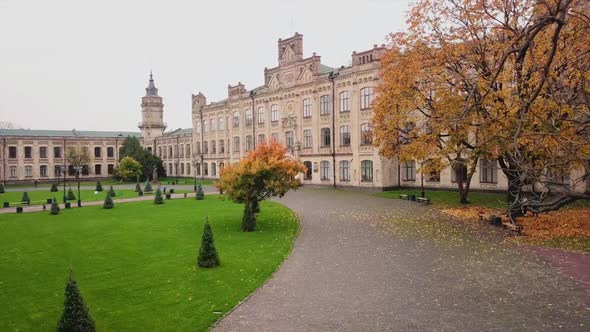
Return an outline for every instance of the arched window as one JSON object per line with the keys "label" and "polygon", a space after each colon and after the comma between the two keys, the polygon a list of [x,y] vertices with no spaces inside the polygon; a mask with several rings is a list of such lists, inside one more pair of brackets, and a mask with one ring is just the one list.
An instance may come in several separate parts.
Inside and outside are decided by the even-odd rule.
{"label": "arched window", "polygon": [[253,116],[252,111],[248,109],[248,110],[245,111],[245,125],[249,127],[251,127],[253,124]]}
{"label": "arched window", "polygon": [[181,145],[180,153],[180,157],[184,157],[184,144]]}
{"label": "arched window", "polygon": [[373,89],[372,87],[365,87],[360,90],[361,100],[361,110],[367,109],[371,108],[371,104],[372,104],[374,96]]}
{"label": "arched window", "polygon": [[206,141],[204,141],[203,144],[203,154],[208,154],[209,152],[208,146],[208,142]]}
{"label": "arched window", "polygon": [[218,120],[218,124],[220,132],[221,131],[225,130],[225,124],[224,119],[223,117],[219,117]]}
{"label": "arched window", "polygon": [[206,163],[203,164],[204,166],[203,172],[204,176],[208,176],[208,164]]}
{"label": "arched window", "polygon": [[216,154],[216,142],[217,141],[213,140],[210,142],[211,154]]}
{"label": "arched window", "polygon": [[181,168],[180,174],[183,174],[184,176],[184,163],[182,163],[180,164]]}
{"label": "arched window", "polygon": [[264,124],[265,122],[265,114],[264,109],[263,107],[259,107],[257,111],[257,123],[260,124]]}
{"label": "arched window", "polygon": [[304,165],[306,168],[305,177],[304,175],[304,180],[311,180],[312,178],[312,165],[311,161],[306,161],[305,160]]}
{"label": "arched window", "polygon": [[235,136],[233,139],[233,152],[238,153],[240,152],[240,138],[239,136]]}
{"label": "arched window", "polygon": [[321,147],[330,147],[331,143],[331,141],[330,128],[322,128],[321,131]]}
{"label": "arched window", "polygon": [[343,160],[339,162],[339,167],[340,181],[350,181],[350,162],[347,160]]}
{"label": "arched window", "polygon": [[173,156],[172,150],[172,146],[169,146],[168,153],[169,151],[169,157],[172,158]]}
{"label": "arched window", "polygon": [[343,126],[341,126],[339,130],[340,130],[340,146],[350,146],[351,141],[350,132],[350,127],[347,125]]}
{"label": "arched window", "polygon": [[201,165],[202,164],[198,163],[196,165],[196,175],[201,175]]}
{"label": "arched window", "polygon": [[207,133],[208,131],[208,125],[209,121],[205,120],[203,120],[203,133]]}
{"label": "arched window", "polygon": [[311,117],[312,115],[312,108],[311,99],[307,98],[303,100],[303,116],[304,118]]}
{"label": "arched window", "polygon": [[330,162],[328,161],[321,161],[320,166],[320,172],[321,180],[329,180],[330,178]]}
{"label": "arched window", "polygon": [[213,132],[216,130],[216,118],[211,118],[210,121],[210,131]]}
{"label": "arched window", "polygon": [[161,159],[162,157],[162,149],[160,145],[158,148],[158,155]]}
{"label": "arched window", "polygon": [[324,95],[320,97],[320,115],[329,115],[330,113],[330,96],[328,95]]}
{"label": "arched window", "polygon": [[215,163],[211,163],[211,176],[216,176],[217,174],[216,168],[216,164]]}
{"label": "arched window", "polygon": [[372,143],[372,126],[368,123],[363,123],[365,124],[361,124],[361,145],[371,145]]}
{"label": "arched window", "polygon": [[246,151],[249,151],[253,149],[253,139],[251,135],[247,135],[246,137],[245,148]]}
{"label": "arched window", "polygon": [[224,144],[224,140],[219,140],[219,153],[223,154],[225,153]]}
{"label": "arched window", "polygon": [[265,139],[265,135],[263,134],[259,134],[258,137],[258,143],[259,145],[264,143]]}
{"label": "arched window", "polygon": [[369,160],[365,160],[361,161],[361,180],[367,182],[372,182],[373,180],[373,162]]}
{"label": "arched window", "polygon": [[190,163],[186,163],[186,171],[187,175],[190,175],[191,173]]}
{"label": "arched window", "polygon": [[239,127],[239,120],[240,118],[239,111],[235,111],[233,114],[233,126],[234,128]]}
{"label": "arched window", "polygon": [[348,91],[344,91],[339,94],[339,111],[342,112],[350,112],[350,92]]}
{"label": "arched window", "polygon": [[188,157],[192,156],[190,154],[191,150],[190,152],[191,149],[190,144],[187,144],[186,147],[186,156]]}
{"label": "arched window", "polygon": [[285,133],[286,143],[287,144],[285,144],[287,148],[293,148],[294,146],[294,138],[293,131],[288,131]]}

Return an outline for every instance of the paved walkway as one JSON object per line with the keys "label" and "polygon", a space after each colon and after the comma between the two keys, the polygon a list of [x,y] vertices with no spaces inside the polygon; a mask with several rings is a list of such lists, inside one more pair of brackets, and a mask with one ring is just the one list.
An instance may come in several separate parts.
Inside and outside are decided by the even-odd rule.
{"label": "paved walkway", "polygon": [[557,330],[586,331],[590,330],[590,290],[560,272],[556,266],[528,250],[499,242],[498,237],[479,234],[431,208],[407,201],[378,198],[366,194],[317,189],[302,189],[279,200],[300,214],[302,229],[291,255],[271,280],[214,327],[214,331],[553,331]]}

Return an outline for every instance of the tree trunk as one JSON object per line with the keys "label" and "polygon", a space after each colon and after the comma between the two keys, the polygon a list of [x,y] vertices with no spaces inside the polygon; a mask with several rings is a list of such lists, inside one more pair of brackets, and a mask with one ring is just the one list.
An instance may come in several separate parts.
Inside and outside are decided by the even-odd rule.
{"label": "tree trunk", "polygon": [[520,173],[510,162],[506,162],[503,158],[499,158],[498,160],[503,172],[507,178],[508,182],[507,200],[508,206],[508,212],[511,222],[514,223],[516,218],[524,215],[523,210],[523,197],[521,191],[524,184],[521,178]]}
{"label": "tree trunk", "polygon": [[256,207],[255,206],[259,203],[255,200],[251,200],[246,202],[241,227],[243,232],[250,232],[255,231],[256,223],[256,216],[255,211]]}

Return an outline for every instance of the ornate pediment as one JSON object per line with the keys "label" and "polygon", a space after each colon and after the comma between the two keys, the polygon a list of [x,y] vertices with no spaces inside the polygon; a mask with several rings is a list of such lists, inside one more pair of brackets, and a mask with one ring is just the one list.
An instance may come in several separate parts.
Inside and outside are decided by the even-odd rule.
{"label": "ornate pediment", "polygon": [[278,74],[276,74],[272,76],[268,84],[268,86],[271,90],[275,90],[279,89],[280,85],[279,79],[278,78]]}
{"label": "ornate pediment", "polygon": [[283,62],[287,62],[291,61],[295,59],[295,53],[293,49],[289,46],[287,46],[284,51],[281,57],[281,59]]}
{"label": "ornate pediment", "polygon": [[312,71],[308,68],[303,66],[300,74],[298,78],[298,82],[301,83],[307,83],[312,81],[313,79],[313,75]]}

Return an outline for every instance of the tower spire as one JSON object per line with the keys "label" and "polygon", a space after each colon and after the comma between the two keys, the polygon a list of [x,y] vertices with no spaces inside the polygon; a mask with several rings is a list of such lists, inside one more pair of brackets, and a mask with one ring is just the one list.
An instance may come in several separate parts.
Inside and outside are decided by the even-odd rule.
{"label": "tower spire", "polygon": [[144,90],[146,90],[146,96],[158,96],[158,89],[156,88],[154,83],[152,71],[150,69],[150,77],[148,87]]}

